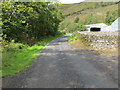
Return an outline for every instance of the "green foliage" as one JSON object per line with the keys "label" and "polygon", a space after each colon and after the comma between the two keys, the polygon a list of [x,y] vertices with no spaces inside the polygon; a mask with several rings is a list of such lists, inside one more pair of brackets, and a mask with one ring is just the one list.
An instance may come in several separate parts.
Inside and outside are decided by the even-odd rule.
{"label": "green foliage", "polygon": [[74,22],[77,23],[79,22],[79,17],[76,17]]}
{"label": "green foliage", "polygon": [[66,20],[62,22],[61,23],[59,26],[59,30],[62,31],[72,33],[70,32],[81,31],[85,31],[86,29],[86,28],[83,24],[79,23],[76,23],[69,20]]}
{"label": "green foliage", "polygon": [[[89,37],[83,34],[75,33],[74,32],[70,38],[69,36],[69,42],[75,41],[78,40],[79,42],[79,43],[84,44],[82,45],[90,46],[88,38]],[[77,45],[78,42],[75,42]],[[86,38],[87,38],[87,39],[86,40]]]}
{"label": "green foliage", "polygon": [[[17,42],[21,42],[30,44],[34,44],[38,40],[42,37],[49,36],[54,36],[58,31],[58,27],[59,23],[63,20],[63,16],[60,12],[58,8],[58,5],[49,5],[49,3],[47,2],[8,2],[3,2],[2,5],[2,19],[3,23],[2,27],[3,31],[3,35],[7,34],[7,40],[12,41],[10,40],[15,40]],[[30,43],[33,42],[35,42],[34,43]]]}
{"label": "green foliage", "polygon": [[[63,11],[63,12],[66,16],[65,20],[59,25],[59,30],[64,30],[64,32],[68,32],[83,31],[87,29],[83,26],[85,25],[92,24],[101,23],[105,23],[109,25],[113,22],[118,18],[118,4],[114,2],[81,2],[83,3],[69,4],[61,5],[61,11]],[[109,13],[109,14],[106,13],[110,12]],[[79,21],[78,19],[79,17]]]}
{"label": "green foliage", "polygon": [[109,25],[113,23],[118,17],[118,10],[117,10],[113,12],[108,11],[106,14],[106,16],[105,23],[109,24]]}
{"label": "green foliage", "polygon": [[14,74],[23,70],[29,66],[31,64],[38,54],[46,44],[57,37],[61,36],[62,35],[58,33],[58,27],[59,23],[63,20],[64,17],[60,11],[59,8],[58,4],[51,4],[47,2],[7,2],[3,2],[2,5],[2,22],[3,38],[2,42],[3,56],[2,62],[3,60],[3,67],[2,65],[3,71],[3,76],[6,76]]}
{"label": "green foliage", "polygon": [[77,31],[77,24],[75,23],[70,23],[72,24],[68,24],[70,25],[66,28],[67,32],[73,32]]}
{"label": "green foliage", "polygon": [[[22,71],[28,67],[29,67],[30,63],[31,65],[32,63],[42,49],[42,48],[52,40],[58,37],[64,36],[62,35],[64,34],[59,34],[53,37],[51,36],[41,39],[43,40],[41,41],[37,44],[33,45],[35,46],[30,46],[17,43],[11,42],[10,45],[9,43],[7,47],[10,47],[8,48],[4,48],[2,55],[3,59],[2,57],[2,77],[8,76],[19,72]],[[20,48],[18,48],[22,46],[26,47],[21,49]]]}
{"label": "green foliage", "polygon": [[93,16],[92,12],[89,16],[88,14],[88,18],[87,16],[85,23],[84,21],[84,24],[93,24],[97,22],[96,18],[97,17]]}
{"label": "green foliage", "polygon": [[21,43],[15,43],[14,39],[13,41],[12,39],[9,43],[6,39],[5,41],[6,37],[7,39],[6,35],[4,35],[2,41],[2,47],[3,51],[15,51],[20,49],[27,48],[28,45],[25,45]]}
{"label": "green foliage", "polygon": [[6,47],[4,47],[6,51],[15,51],[20,49],[27,48],[27,45],[25,45],[21,43],[20,43],[8,42],[10,43],[6,43],[8,44],[4,46]]}
{"label": "green foliage", "polygon": [[61,22],[59,26],[59,30],[64,30],[69,26],[70,22],[71,21],[66,20],[62,22]]}
{"label": "green foliage", "polygon": [[118,3],[114,2],[98,2],[100,3],[95,3],[97,4],[93,7],[96,8],[103,7],[116,4]]}
{"label": "green foliage", "polygon": [[73,41],[78,38],[77,34],[75,33],[73,33],[68,39],[69,43],[71,41]]}
{"label": "green foliage", "polygon": [[82,3],[70,4],[64,4],[60,6],[62,7],[60,7],[62,12],[67,16],[74,16],[82,14],[82,11],[85,11],[99,8],[113,5],[117,4],[117,2],[80,2]]}
{"label": "green foliage", "polygon": [[31,46],[31,50],[29,46],[27,49],[23,49],[18,51],[11,51],[3,52],[3,58],[2,58],[3,60],[2,63],[3,61],[2,65],[3,69],[2,70],[2,76],[6,76],[14,74],[23,70],[29,66],[33,61],[35,59],[39,52],[43,47],[44,46],[33,46],[32,48]]}
{"label": "green foliage", "polygon": [[77,31],[86,31],[86,27],[82,24],[78,23],[77,26]]}

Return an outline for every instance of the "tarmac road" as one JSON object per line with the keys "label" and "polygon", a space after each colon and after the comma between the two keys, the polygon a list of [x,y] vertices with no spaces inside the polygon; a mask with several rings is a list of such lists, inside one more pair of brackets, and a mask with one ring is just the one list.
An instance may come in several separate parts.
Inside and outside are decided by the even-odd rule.
{"label": "tarmac road", "polygon": [[20,73],[16,74],[12,76],[6,77],[2,79],[3,81],[3,88],[118,88],[118,77],[117,58],[113,57],[112,58],[106,57],[92,51],[83,49],[76,49],[69,45],[69,44],[67,41],[67,40],[70,35],[66,35],[66,36],[54,40],[46,46],[45,47],[40,53],[36,60],[33,63],[28,69]]}

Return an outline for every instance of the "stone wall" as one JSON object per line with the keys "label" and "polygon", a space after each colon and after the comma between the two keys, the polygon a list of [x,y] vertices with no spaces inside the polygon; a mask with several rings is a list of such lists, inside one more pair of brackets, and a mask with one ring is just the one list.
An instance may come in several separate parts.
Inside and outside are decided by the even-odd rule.
{"label": "stone wall", "polygon": [[118,32],[77,32],[79,33],[78,37],[82,42],[84,44],[98,50],[104,50],[102,49],[108,50],[109,49],[116,50],[118,47]]}

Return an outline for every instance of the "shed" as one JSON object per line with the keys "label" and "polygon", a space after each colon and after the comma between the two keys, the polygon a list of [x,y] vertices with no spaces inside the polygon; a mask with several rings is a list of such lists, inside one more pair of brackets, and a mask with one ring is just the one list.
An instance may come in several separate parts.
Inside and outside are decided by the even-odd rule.
{"label": "shed", "polygon": [[103,23],[97,23],[99,24],[95,24],[85,25],[85,26],[89,32],[100,31],[101,31],[101,29],[108,26],[109,25],[107,25]]}

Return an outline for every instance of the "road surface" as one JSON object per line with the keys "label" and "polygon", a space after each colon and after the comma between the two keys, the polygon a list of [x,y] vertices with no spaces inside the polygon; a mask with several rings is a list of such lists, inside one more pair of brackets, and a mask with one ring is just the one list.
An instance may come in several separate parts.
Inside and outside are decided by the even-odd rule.
{"label": "road surface", "polygon": [[116,88],[118,87],[117,80],[118,80],[117,59],[116,57],[108,58],[110,57],[103,56],[98,53],[93,52],[93,51],[82,49],[77,49],[70,46],[67,40],[70,35],[66,35],[66,36],[54,40],[46,46],[45,47],[40,53],[39,55],[33,63],[29,68],[22,72],[9,77],[3,78],[3,88]]}

